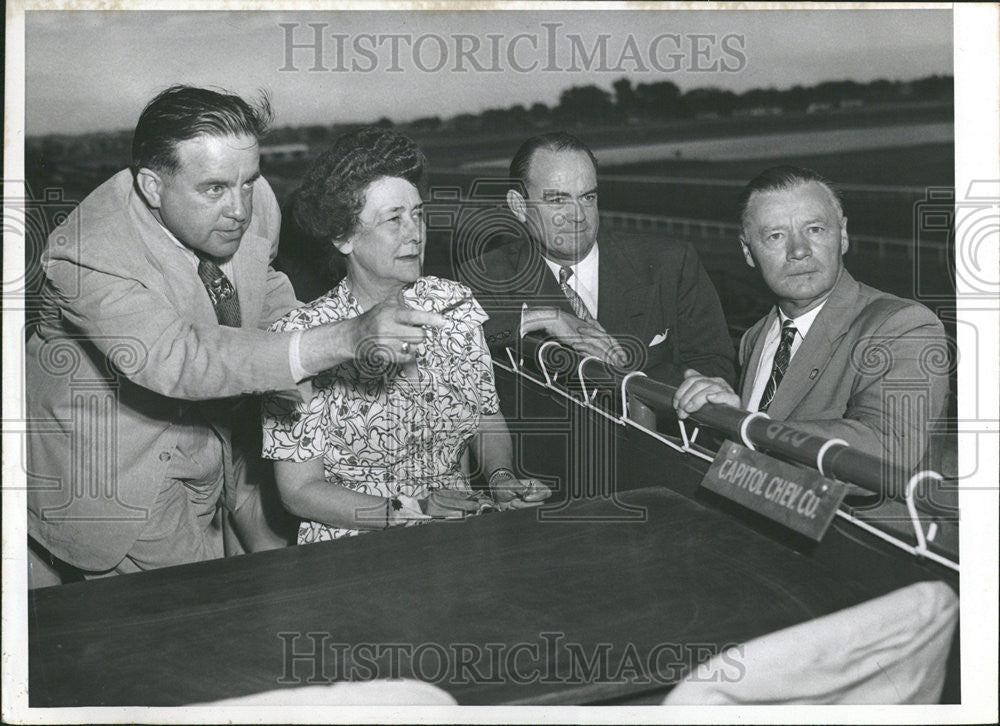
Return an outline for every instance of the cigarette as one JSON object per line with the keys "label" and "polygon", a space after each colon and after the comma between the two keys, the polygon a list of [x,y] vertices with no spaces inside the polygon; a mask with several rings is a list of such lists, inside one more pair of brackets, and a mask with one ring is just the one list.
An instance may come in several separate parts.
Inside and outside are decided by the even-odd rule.
{"label": "cigarette", "polygon": [[454,310],[469,302],[471,302],[474,298],[471,296],[465,296],[459,300],[446,306],[439,311],[439,313],[443,314]]}

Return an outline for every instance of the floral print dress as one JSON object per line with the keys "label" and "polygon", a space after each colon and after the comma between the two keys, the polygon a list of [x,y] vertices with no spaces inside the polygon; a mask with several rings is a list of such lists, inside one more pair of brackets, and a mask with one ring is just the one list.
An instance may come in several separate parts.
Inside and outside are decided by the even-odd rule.
{"label": "floral print dress", "polygon": [[[422,498],[432,490],[444,488],[468,490],[469,483],[460,462],[470,440],[479,429],[481,416],[499,412],[491,359],[481,325],[488,318],[467,287],[453,281],[427,276],[402,293],[404,301],[413,308],[436,312],[468,296],[470,301],[444,314],[448,324],[430,331],[416,353],[416,376],[407,377],[396,365],[377,373],[365,369],[364,361],[345,363],[314,376],[312,400],[297,404],[277,396],[265,397],[262,417],[264,458],[300,462],[322,457],[326,481],[368,494]],[[354,317],[364,312],[352,296],[346,279],[326,295],[287,314],[270,327],[275,331],[294,331]],[[358,530],[346,529],[305,521],[300,526],[297,543],[301,544],[358,534]]]}

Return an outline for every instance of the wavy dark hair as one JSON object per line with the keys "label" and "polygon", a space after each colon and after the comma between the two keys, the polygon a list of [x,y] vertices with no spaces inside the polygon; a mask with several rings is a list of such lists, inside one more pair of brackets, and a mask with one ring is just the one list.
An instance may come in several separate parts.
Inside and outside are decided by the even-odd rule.
{"label": "wavy dark hair", "polygon": [[160,93],[146,105],[140,116],[133,134],[131,153],[131,167],[134,175],[141,167],[172,173],[179,167],[175,151],[178,143],[201,135],[222,136],[251,136],[259,140],[265,136],[274,116],[267,91],[261,90],[255,105],[231,93],[186,85],[173,85]]}
{"label": "wavy dark hair", "polygon": [[329,242],[336,239],[343,239],[354,232],[365,203],[364,191],[370,183],[385,177],[397,177],[405,179],[422,190],[424,179],[425,156],[413,141],[399,132],[379,127],[367,127],[339,136],[330,148],[324,152],[313,162],[293,198],[292,205],[296,223],[311,236]]}

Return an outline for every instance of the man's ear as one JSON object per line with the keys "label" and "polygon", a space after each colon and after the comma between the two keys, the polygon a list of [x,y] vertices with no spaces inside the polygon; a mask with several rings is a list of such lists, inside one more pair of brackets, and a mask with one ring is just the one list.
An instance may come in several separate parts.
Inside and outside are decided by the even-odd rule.
{"label": "man's ear", "polygon": [[739,238],[739,242],[741,246],[742,251],[747,264],[752,268],[756,266],[753,259],[750,249],[746,242],[745,238],[742,233]]}
{"label": "man's ear", "polygon": [[147,203],[151,208],[158,209],[161,205],[161,198],[160,193],[163,186],[163,181],[158,173],[146,167],[139,169],[136,175],[136,185]]}
{"label": "man's ear", "polygon": [[841,255],[845,255],[849,248],[849,238],[847,230],[847,218],[842,216],[841,223]]}
{"label": "man's ear", "polygon": [[353,238],[347,238],[345,239],[336,239],[332,240],[333,244],[338,251],[345,256],[350,254],[353,249]]}
{"label": "man's ear", "polygon": [[526,223],[526,212],[527,206],[526,201],[522,195],[514,189],[507,191],[506,200],[509,207],[517,219],[523,223]]}

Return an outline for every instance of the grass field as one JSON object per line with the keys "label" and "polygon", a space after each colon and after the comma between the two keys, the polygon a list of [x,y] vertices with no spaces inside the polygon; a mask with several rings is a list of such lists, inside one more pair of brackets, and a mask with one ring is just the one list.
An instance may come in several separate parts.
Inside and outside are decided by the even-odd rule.
{"label": "grass field", "polygon": [[[954,112],[952,104],[936,104],[873,107],[847,110],[837,110],[823,114],[789,113],[783,115],[757,117],[747,116],[699,120],[681,120],[669,122],[605,126],[569,127],[563,129],[576,135],[593,148],[613,146],[748,135],[848,128],[878,127],[918,123],[953,122]],[[540,128],[532,131],[518,130],[470,135],[437,132],[414,136],[426,153],[433,167],[449,168],[480,159],[512,156],[522,141],[530,135],[556,129]]]}
{"label": "grass field", "polygon": [[825,154],[776,156],[764,162],[758,160],[706,162],[665,160],[634,164],[602,167],[602,173],[607,175],[624,174],[646,176],[689,177],[746,181],[766,166],[781,164],[804,166],[814,169],[833,181],[844,184],[922,186],[954,186],[954,148],[952,144],[928,144],[911,147]]}

